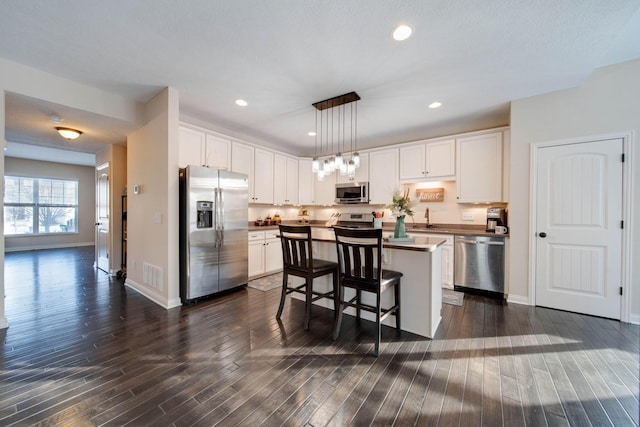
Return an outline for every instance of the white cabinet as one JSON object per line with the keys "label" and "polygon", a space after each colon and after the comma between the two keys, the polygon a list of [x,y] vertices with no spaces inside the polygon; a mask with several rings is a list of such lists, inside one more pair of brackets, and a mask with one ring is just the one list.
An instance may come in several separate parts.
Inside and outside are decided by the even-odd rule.
{"label": "white cabinet", "polygon": [[188,127],[180,126],[179,131],[179,142],[178,159],[179,167],[185,167],[188,165],[197,165],[206,166],[219,169],[229,169],[230,165],[231,151],[231,142],[228,140],[206,132],[207,131]]}
{"label": "white cabinet", "polygon": [[317,180],[317,176],[312,171],[312,161],[308,159],[300,159],[298,162],[298,169],[299,195],[298,202],[302,205],[314,205],[315,184],[315,180]]}
{"label": "white cabinet", "polygon": [[456,166],[457,172],[456,180],[457,202],[462,203],[493,202],[503,201],[502,190],[502,132],[488,134],[462,138],[457,139],[457,162]]}
{"label": "white cabinet", "polygon": [[441,256],[442,263],[441,267],[442,271],[442,286],[446,288],[453,289],[454,259],[453,257],[454,253],[454,235],[438,234],[412,233],[408,233],[409,236],[434,238],[439,239],[446,239],[446,242],[441,247],[442,258]]}
{"label": "white cabinet", "polygon": [[[232,149],[232,171],[247,174],[249,178],[249,203],[273,203],[273,158],[274,154],[268,151],[255,148],[251,146],[233,141]],[[255,177],[260,177],[256,181]]]}
{"label": "white cabinet", "polygon": [[206,133],[204,132],[189,128],[180,126],[179,129],[179,138],[178,159],[179,167],[183,168],[189,165],[204,165],[204,150],[206,142]]}
{"label": "white cabinet", "polygon": [[249,232],[248,252],[248,275],[250,279],[258,276],[275,272],[282,269],[282,254],[280,240],[277,236],[279,230],[268,230],[264,231],[253,231]]}
{"label": "white cabinet", "polygon": [[274,154],[274,165],[273,204],[280,204],[294,205],[298,204],[298,160],[279,154]]}
{"label": "white cabinet", "polygon": [[227,170],[230,168],[231,148],[231,141],[207,133],[206,138],[206,142],[204,154],[205,165],[212,168]]}
{"label": "white cabinet", "polygon": [[234,172],[243,173],[248,176],[248,181],[249,203],[253,202],[252,198],[254,193],[253,185],[254,181],[254,147],[234,141],[232,144],[232,153],[231,170]]}
{"label": "white cabinet", "polygon": [[265,232],[265,273],[272,273],[281,270],[283,266],[282,250],[280,238],[277,236],[279,232],[278,230],[269,230]]}
{"label": "white cabinet", "polygon": [[[353,178],[349,178],[346,176],[342,176],[339,171],[334,172],[336,175],[336,182],[338,183],[361,182],[365,182],[369,181],[369,153],[359,153],[360,161],[360,165],[355,171],[355,175]],[[345,160],[349,161],[350,156],[346,155]]]}
{"label": "white cabinet", "polygon": [[369,195],[371,204],[387,204],[391,203],[394,192],[399,188],[398,158],[399,153],[398,149],[376,151],[369,153]]}
{"label": "white cabinet", "polygon": [[401,147],[399,148],[400,162],[400,180],[408,180],[421,181],[434,179],[453,178],[455,175],[456,160],[455,153],[456,147],[454,139],[434,142],[424,142]]}
{"label": "white cabinet", "polygon": [[262,203],[273,204],[274,202],[273,194],[274,174],[274,154],[275,153],[256,148],[254,155],[254,168],[253,203]]}
{"label": "white cabinet", "polygon": [[248,274],[249,278],[255,277],[263,274],[265,270],[264,251],[264,234],[263,230],[258,232],[249,232],[248,253]]}
{"label": "white cabinet", "polygon": [[332,173],[331,175],[324,177],[323,181],[318,181],[317,177],[314,173],[314,196],[315,194],[314,203],[315,205],[330,206],[335,204],[335,194],[336,174]]}

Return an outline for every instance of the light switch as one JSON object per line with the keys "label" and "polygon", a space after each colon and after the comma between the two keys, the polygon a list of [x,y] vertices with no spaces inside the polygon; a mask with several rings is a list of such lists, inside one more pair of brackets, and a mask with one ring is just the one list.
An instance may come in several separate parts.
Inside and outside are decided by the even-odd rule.
{"label": "light switch", "polygon": [[154,215],[154,222],[157,224],[161,224],[162,222],[162,214],[158,212],[157,211]]}

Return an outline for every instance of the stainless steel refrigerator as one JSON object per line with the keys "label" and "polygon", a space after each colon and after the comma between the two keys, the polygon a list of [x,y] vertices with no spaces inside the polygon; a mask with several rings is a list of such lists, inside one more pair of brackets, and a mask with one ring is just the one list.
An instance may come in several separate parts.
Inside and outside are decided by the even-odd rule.
{"label": "stainless steel refrigerator", "polygon": [[248,280],[248,177],[244,174],[198,166],[188,166],[179,172],[180,180],[180,227],[180,296],[183,304],[193,303],[202,298],[240,286],[246,285]]}

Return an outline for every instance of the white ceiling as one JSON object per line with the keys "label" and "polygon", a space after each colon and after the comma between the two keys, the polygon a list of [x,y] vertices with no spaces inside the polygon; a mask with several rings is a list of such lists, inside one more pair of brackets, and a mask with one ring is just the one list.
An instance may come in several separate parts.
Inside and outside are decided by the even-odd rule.
{"label": "white ceiling", "polygon": [[[330,0],[248,0],[238,1],[112,0],[103,2],[30,0],[0,3],[0,57],[144,102],[168,85],[179,90],[181,115],[217,125],[231,134],[266,143],[297,155],[313,155],[315,140],[306,133],[314,128],[314,102],[355,90],[363,98],[358,104],[358,149],[509,124],[509,101],[580,85],[596,68],[640,57],[640,0],[560,0],[530,1],[496,0],[410,1]],[[103,143],[124,143],[132,125],[10,93],[6,98],[7,140],[95,153]],[[52,133],[48,115],[55,113],[66,119],[63,124],[86,131],[77,143],[68,143]],[[392,40],[391,31],[402,22],[414,27],[414,36],[402,43]],[[233,103],[236,98],[246,98],[250,106],[241,109]],[[426,106],[437,99],[444,106],[432,111]]]}

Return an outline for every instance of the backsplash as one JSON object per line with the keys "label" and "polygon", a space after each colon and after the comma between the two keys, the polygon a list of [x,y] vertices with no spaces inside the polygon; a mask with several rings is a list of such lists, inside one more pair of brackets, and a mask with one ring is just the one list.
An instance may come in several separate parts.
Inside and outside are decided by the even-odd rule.
{"label": "backsplash", "polygon": [[[485,204],[460,204],[456,202],[456,192],[455,181],[444,181],[440,182],[421,183],[406,185],[402,188],[409,188],[410,205],[414,212],[414,217],[405,219],[408,224],[414,223],[421,224],[426,223],[425,212],[429,207],[430,224],[455,224],[484,225],[486,221],[486,211],[489,206],[496,206],[507,207],[505,203]],[[383,222],[395,222],[389,209],[384,209],[382,205],[358,205],[344,206],[322,207],[308,206],[309,220],[317,220],[326,221],[335,211],[343,214],[354,213],[367,213],[384,210]],[[299,220],[300,207],[274,206],[260,206],[254,205],[249,207],[249,221],[255,221],[259,217],[263,219],[270,215],[279,214],[283,220]],[[444,202],[420,202],[416,196],[416,189],[425,188],[444,188]],[[472,220],[462,220],[463,215],[472,217]]]}

